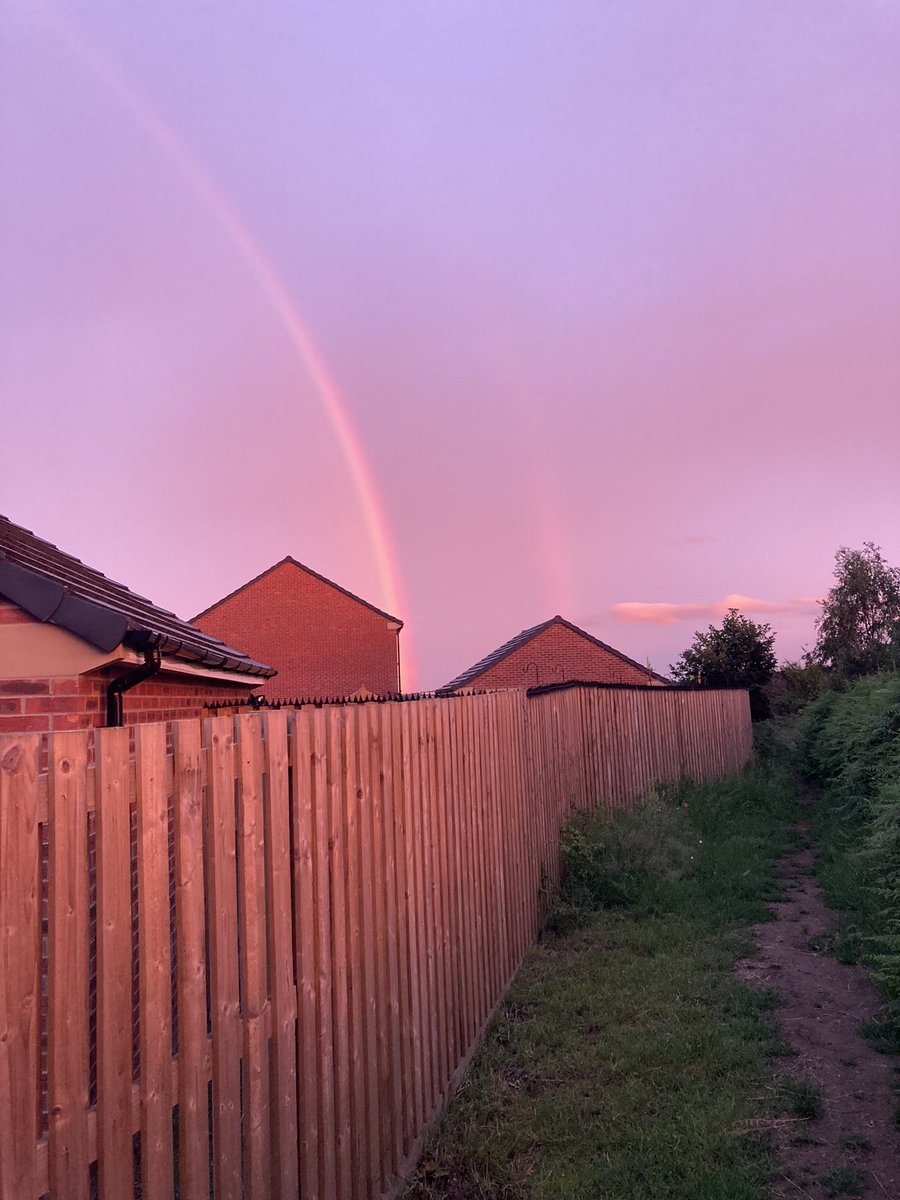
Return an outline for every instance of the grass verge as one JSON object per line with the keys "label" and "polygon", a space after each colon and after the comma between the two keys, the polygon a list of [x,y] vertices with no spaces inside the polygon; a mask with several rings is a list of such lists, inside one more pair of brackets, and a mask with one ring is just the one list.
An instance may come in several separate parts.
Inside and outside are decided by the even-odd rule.
{"label": "grass verge", "polygon": [[[770,1163],[758,1130],[762,1115],[787,1108],[772,1080],[772,1057],[785,1051],[772,1019],[773,996],[740,986],[731,971],[748,948],[747,925],[768,918],[766,902],[778,894],[773,863],[785,846],[784,824],[792,817],[793,790],[786,777],[758,769],[737,780],[689,789],[650,804],[641,813],[605,823],[579,819],[570,887],[563,887],[564,933],[547,933],[530,952],[461,1088],[429,1143],[417,1174],[405,1194],[408,1200],[547,1200],[554,1198],[621,1200],[762,1200]],[[590,912],[592,891],[607,906]]]}

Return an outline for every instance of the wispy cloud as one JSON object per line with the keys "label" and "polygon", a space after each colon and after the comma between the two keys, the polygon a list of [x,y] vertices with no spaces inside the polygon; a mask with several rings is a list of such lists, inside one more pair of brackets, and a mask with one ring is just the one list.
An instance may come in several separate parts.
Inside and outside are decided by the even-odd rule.
{"label": "wispy cloud", "polygon": [[623,602],[612,605],[611,612],[620,623],[648,623],[660,625],[672,625],[680,621],[723,617],[729,609],[735,608],[747,616],[759,616],[812,613],[819,606],[819,601],[813,598],[804,597],[783,601],[774,601],[750,597],[739,594],[730,594],[720,600],[709,603]]}
{"label": "wispy cloud", "polygon": [[717,541],[715,536],[704,533],[692,534],[688,535],[683,539],[686,544],[693,545],[705,545],[713,543]]}

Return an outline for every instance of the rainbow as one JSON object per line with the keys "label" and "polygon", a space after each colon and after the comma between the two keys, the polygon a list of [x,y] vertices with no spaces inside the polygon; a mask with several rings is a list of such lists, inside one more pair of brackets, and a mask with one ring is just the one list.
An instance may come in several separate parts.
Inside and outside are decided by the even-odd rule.
{"label": "rainbow", "polygon": [[[400,565],[376,482],[348,408],[289,291],[242,219],[182,140],[124,78],[107,57],[49,3],[40,4],[41,15],[57,39],[72,51],[126,108],[138,125],[154,140],[220,226],[281,323],[315,387],[344,458],[362,514],[378,576],[384,609],[393,614],[407,613]],[[416,687],[416,671],[411,634],[407,627],[403,637],[403,684],[408,691]]]}

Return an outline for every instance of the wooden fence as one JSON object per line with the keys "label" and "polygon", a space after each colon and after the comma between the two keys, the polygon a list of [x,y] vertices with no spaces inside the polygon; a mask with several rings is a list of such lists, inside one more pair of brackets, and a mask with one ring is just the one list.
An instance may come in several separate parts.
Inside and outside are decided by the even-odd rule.
{"label": "wooden fence", "polygon": [[558,825],[573,805],[627,805],[654,781],[687,773],[702,779],[739,770],[751,750],[746,693],[573,688],[526,698],[523,692],[276,712],[50,736],[48,772],[40,772],[42,747],[37,734],[0,738],[0,1200],[133,1200],[297,1200],[360,1200],[395,1195],[542,921],[546,879],[558,876]]}

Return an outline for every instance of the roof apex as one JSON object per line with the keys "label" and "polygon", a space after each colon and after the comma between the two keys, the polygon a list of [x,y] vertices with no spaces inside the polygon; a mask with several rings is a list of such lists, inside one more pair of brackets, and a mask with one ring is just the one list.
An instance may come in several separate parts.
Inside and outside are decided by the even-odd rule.
{"label": "roof apex", "polygon": [[279,560],[204,609],[193,617],[192,621],[196,622],[261,580],[282,566],[291,565],[329,586],[378,615],[402,628],[403,621],[379,608],[301,562],[289,554]]}
{"label": "roof apex", "polygon": [[560,615],[556,614],[538,625],[525,629],[439,689],[440,692],[454,691],[469,685],[516,650],[526,645],[534,638],[552,625],[559,624],[613,655],[620,660],[640,671],[663,683],[669,683],[663,677],[637,662]]}

